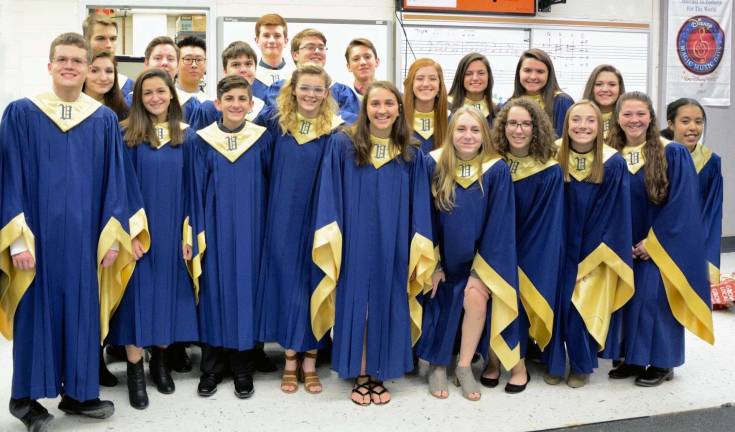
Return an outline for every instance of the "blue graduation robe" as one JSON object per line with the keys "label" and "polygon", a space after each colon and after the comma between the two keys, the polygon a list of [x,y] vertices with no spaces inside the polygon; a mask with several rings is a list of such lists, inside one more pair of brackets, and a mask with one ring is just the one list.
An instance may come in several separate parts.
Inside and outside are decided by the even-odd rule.
{"label": "blue graduation robe", "polygon": [[[109,318],[120,300],[135,265],[131,249],[131,237],[142,235],[146,225],[144,210],[131,208],[126,188],[125,159],[116,114],[82,93],[75,103],[63,102],[50,92],[35,97],[14,101],[7,108],[0,123],[0,151],[2,155],[2,176],[0,199],[0,330],[7,339],[14,338],[12,398],[54,398],[62,391],[72,398],[83,401],[97,398],[99,394],[99,344],[108,332]],[[35,269],[25,271],[12,267],[9,246],[19,238],[23,239],[28,250],[35,257]],[[112,266],[103,269],[100,262],[116,242],[120,252]]]}
{"label": "blue graduation robe", "polygon": [[128,100],[129,96],[132,94],[134,87],[135,82],[128,77],[118,72],[118,81],[120,89],[124,99],[127,103],[129,107],[132,99]]}
{"label": "blue graduation robe", "polygon": [[[434,112],[424,113],[415,110],[414,115],[414,125],[413,123],[414,136],[419,142],[421,150],[426,154],[428,154],[435,149],[435,144],[434,129],[435,125]],[[436,145],[438,149],[442,144],[443,137],[439,137],[439,141]]]}
{"label": "blue graduation robe", "polygon": [[648,200],[645,185],[646,161],[641,146],[624,148],[622,152],[628,165],[630,179],[633,245],[643,240],[651,259],[634,261],[635,294],[625,307],[622,313],[625,363],[644,366],[651,365],[663,368],[679,367],[684,361],[684,327],[708,343],[714,343],[710,290],[709,288],[698,182],[695,168],[688,150],[679,144],[670,142],[665,148],[669,186],[667,200],[659,207]]}
{"label": "blue graduation robe", "polygon": [[710,283],[718,283],[720,279],[720,262],[722,227],[723,181],[721,170],[721,160],[718,155],[702,144],[698,143],[691,155],[695,165],[699,182],[699,189],[702,207],[702,220],[705,238],[705,251],[708,263],[708,269]]}
{"label": "blue graduation robe", "polygon": [[430,282],[435,260],[431,237],[430,194],[422,154],[412,147],[412,160],[406,161],[396,152],[389,141],[373,138],[372,163],[358,167],[354,158],[354,147],[348,135],[339,132],[325,154],[317,193],[316,228],[312,257],[322,277],[311,298],[312,329],[318,340],[333,326],[333,349],[332,366],[342,378],[355,377],[360,373],[364,340],[366,352],[366,373],[381,380],[400,377],[413,368],[412,345],[418,339],[421,329],[421,307],[416,298]]}
{"label": "blue graduation robe", "polygon": [[[472,270],[489,289],[492,308],[486,315],[490,325],[489,344],[507,370],[511,368],[520,360],[518,324],[518,276],[515,249],[515,211],[513,185],[508,167],[498,155],[481,161],[478,156],[475,160],[466,162],[458,161],[455,192],[455,208],[449,212],[439,211],[434,205],[434,238],[439,250],[441,264],[446,280],[440,283],[434,298],[425,295],[423,306],[422,336],[417,345],[417,355],[433,364],[446,365],[450,363],[463,312],[464,290]],[[434,150],[426,159],[428,171],[432,173],[443,149]],[[481,343],[476,349],[486,357],[488,345]],[[482,176],[480,185],[478,171]]]}
{"label": "blue graduation robe", "polygon": [[[320,279],[314,270],[311,255],[313,240],[314,215],[317,181],[325,149],[331,144],[333,132],[317,136],[313,122],[300,117],[299,129],[292,131],[283,131],[276,118],[269,119],[267,128],[275,135],[272,165],[273,172],[277,173],[270,182],[269,196],[273,198],[268,203],[263,254],[255,310],[259,341],[278,342],[282,347],[300,352],[321,348],[322,343],[316,339],[311,327],[310,300],[313,291]],[[333,129],[341,124],[341,119],[334,118]]]}
{"label": "blue graduation robe", "polygon": [[145,142],[133,147],[127,147],[127,154],[133,166],[133,172],[145,206],[150,232],[154,240],[150,249],[138,262],[129,286],[111,322],[108,343],[115,345],[132,344],[141,347],[170,344],[176,341],[198,341],[198,328],[193,285],[189,277],[182,253],[182,234],[189,192],[185,174],[188,170],[188,149],[194,132],[182,124],[186,137],[185,142],[175,147],[170,144],[168,123],[155,125],[160,141],[157,148]]}
{"label": "blue graduation robe", "polygon": [[255,293],[263,245],[272,136],[261,127],[247,121],[241,131],[230,133],[222,132],[216,122],[198,131],[191,144],[193,192],[189,214],[195,257],[192,261],[192,271],[199,290],[199,319],[200,341],[212,346],[240,350],[252,349],[255,342]]}
{"label": "blue graduation robe", "polygon": [[547,346],[553,333],[554,313],[563,246],[563,179],[561,170],[556,160],[550,159],[544,164],[530,157],[518,158],[508,154],[507,159],[514,185],[516,216],[516,241],[520,297],[521,301],[519,320],[521,358],[525,358],[529,336],[543,351]]}
{"label": "blue graduation robe", "polygon": [[[568,354],[571,373],[590,374],[597,365],[597,354],[606,347],[613,313],[623,307],[633,294],[633,274],[630,248],[631,242],[630,195],[627,171],[624,159],[612,148],[605,146],[602,153],[604,172],[602,183],[598,184],[584,181],[589,174],[595,157],[594,153],[581,154],[569,151],[569,163],[570,181],[565,183],[565,219],[564,223],[565,243],[562,269],[555,313],[555,326],[547,359],[548,370],[551,375],[564,376]],[[610,334],[617,335],[619,331],[613,330]]]}

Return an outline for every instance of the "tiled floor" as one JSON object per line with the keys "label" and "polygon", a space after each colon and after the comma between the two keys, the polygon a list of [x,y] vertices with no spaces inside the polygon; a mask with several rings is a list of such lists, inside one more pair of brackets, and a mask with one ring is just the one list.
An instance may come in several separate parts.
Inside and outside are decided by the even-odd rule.
{"label": "tiled floor", "polygon": [[[543,383],[541,368],[531,365],[532,379],[527,390],[519,395],[506,395],[501,386],[492,390],[484,389],[481,401],[471,402],[463,399],[459,390],[452,387],[448,400],[437,400],[429,395],[425,381],[417,375],[387,384],[393,392],[393,401],[387,406],[358,407],[349,401],[350,383],[338,379],[334,373],[325,368],[319,369],[326,389],[322,395],[309,395],[301,389],[296,394],[286,395],[279,391],[279,373],[256,376],[256,394],[251,400],[239,400],[233,395],[231,380],[220,384],[219,392],[208,400],[196,396],[197,374],[175,375],[177,389],[173,395],[160,395],[149,382],[150,408],[139,412],[128,405],[123,363],[114,363],[110,367],[123,383],[112,389],[103,389],[103,397],[115,401],[117,413],[105,422],[68,417],[56,409],[57,401],[42,401],[56,417],[51,429],[58,431],[223,431],[246,430],[269,431],[353,431],[372,430],[431,431],[435,430],[454,431],[492,430],[496,432],[533,430],[713,407],[735,401],[735,378],[731,370],[735,357],[735,310],[714,312],[717,345],[711,346],[687,334],[687,363],[676,370],[675,379],[656,388],[635,387],[631,381],[609,381],[607,375],[610,365],[605,361],[583,389],[571,389],[565,385],[549,386]],[[0,346],[0,375],[0,401],[8,401],[10,389],[12,344],[3,340]],[[3,408],[0,412],[0,431],[21,432],[24,427]],[[735,254],[723,255],[722,272],[735,272]]]}

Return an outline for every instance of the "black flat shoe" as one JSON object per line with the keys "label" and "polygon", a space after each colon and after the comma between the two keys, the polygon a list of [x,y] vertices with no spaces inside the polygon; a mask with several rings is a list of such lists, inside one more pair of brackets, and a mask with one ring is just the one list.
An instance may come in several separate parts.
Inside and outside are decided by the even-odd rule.
{"label": "black flat shoe", "polygon": [[644,373],[637,377],[634,384],[645,387],[654,387],[659,385],[663,382],[672,380],[674,376],[673,369],[669,368],[660,368],[652,366],[649,366]]}
{"label": "black flat shoe", "polygon": [[146,389],[146,385],[144,369],[144,362],[142,358],[135,364],[127,362],[127,382],[129,397],[129,401],[131,406],[136,409],[145,409],[149,404],[149,399]]}
{"label": "black flat shoe", "polygon": [[197,391],[199,396],[203,397],[207,397],[211,396],[217,392],[217,386],[222,379],[214,374],[206,373],[201,376]]}
{"label": "black flat shoe", "polygon": [[253,379],[251,375],[239,375],[234,377],[235,394],[238,398],[243,399],[247,399],[251,397],[254,393]]}
{"label": "black flat shoe", "polygon": [[637,377],[645,372],[646,368],[642,366],[635,365],[629,364],[623,362],[619,364],[619,366],[609,371],[608,374],[609,378],[614,379],[624,379],[632,377]]}
{"label": "black flat shoe", "polygon": [[489,378],[482,376],[480,378],[480,383],[485,387],[490,388],[494,388],[498,386],[499,382],[499,377],[495,378]]}
{"label": "black flat shoe", "polygon": [[253,357],[255,369],[259,372],[266,373],[271,373],[277,371],[278,369],[277,365],[270,359],[264,351],[263,346],[256,346],[253,350]]}
{"label": "black flat shoe", "polygon": [[57,408],[68,415],[80,415],[92,418],[103,419],[110,417],[115,413],[114,404],[110,401],[95,399],[82,402],[76,400],[66,395],[64,395]]}
{"label": "black flat shoe", "polygon": [[190,358],[187,353],[185,343],[175,343],[166,348],[167,364],[174,371],[180,373],[186,373],[192,371],[193,366]]}
{"label": "black flat shoe", "polygon": [[172,394],[175,390],[175,385],[167,365],[166,362],[165,350],[158,347],[153,347],[151,350],[151,358],[149,364],[149,368],[152,381],[155,383],[158,391],[163,394]]}
{"label": "black flat shoe", "polygon": [[526,389],[527,385],[530,381],[530,374],[531,373],[527,372],[527,380],[525,384],[519,385],[508,383],[506,384],[505,389],[504,389],[506,393],[513,394],[521,393],[522,392]]}
{"label": "black flat shoe", "polygon": [[41,404],[34,400],[27,398],[22,399],[11,399],[9,405],[10,413],[24,424],[29,432],[46,432],[49,423],[53,420],[54,416],[49,413]]}

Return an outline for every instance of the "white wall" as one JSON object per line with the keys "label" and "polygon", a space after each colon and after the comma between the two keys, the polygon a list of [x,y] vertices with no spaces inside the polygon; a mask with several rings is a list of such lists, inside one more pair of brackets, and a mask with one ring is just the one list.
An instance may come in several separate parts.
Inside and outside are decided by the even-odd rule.
{"label": "white wall", "polygon": [[[46,70],[48,45],[55,36],[66,31],[80,31],[84,11],[80,10],[80,0],[0,0],[0,110],[13,99],[43,91],[50,85]],[[258,16],[268,12],[276,12],[286,17],[299,18],[362,19],[393,20],[395,0],[374,0],[370,2],[362,0],[270,0],[267,8],[263,6],[266,2],[247,0],[217,0],[215,4],[217,16]],[[554,18],[653,22],[652,35],[654,48],[658,46],[658,8],[658,2],[651,0],[623,0],[604,2],[585,0],[569,0],[567,4],[553,6],[551,13],[540,14],[538,18]],[[155,5],[157,0],[149,0],[149,5]],[[657,53],[654,49],[653,56],[658,59]],[[657,68],[652,75],[658,77]],[[171,0],[165,0],[166,4],[171,4]],[[181,1],[182,6],[188,3]]]}

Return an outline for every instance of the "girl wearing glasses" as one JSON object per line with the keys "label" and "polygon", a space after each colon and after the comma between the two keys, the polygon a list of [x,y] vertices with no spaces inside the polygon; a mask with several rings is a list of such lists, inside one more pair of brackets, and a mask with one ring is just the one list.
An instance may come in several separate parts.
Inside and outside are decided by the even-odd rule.
{"label": "girl wearing glasses", "polygon": [[[562,249],[563,203],[563,183],[561,170],[554,157],[554,132],[548,117],[537,103],[529,98],[521,97],[510,101],[499,111],[492,134],[493,141],[508,163],[514,184],[516,216],[516,244],[519,280],[519,323],[520,361],[511,370],[511,377],[505,388],[507,393],[518,393],[524,390],[530,378],[525,367],[529,336],[542,351],[550,341],[554,323],[554,310]],[[501,372],[497,355],[491,355],[480,382],[487,387],[498,386]]]}
{"label": "girl wearing glasses", "polygon": [[319,171],[324,153],[336,128],[343,122],[336,114],[337,108],[328,91],[332,80],[321,66],[307,63],[295,70],[282,89],[277,100],[278,115],[270,118],[266,125],[275,138],[272,171],[277,174],[271,179],[269,196],[273,197],[268,205],[263,257],[255,307],[259,341],[277,341],[286,351],[286,360],[280,389],[287,394],[298,390],[298,380],[303,380],[307,393],[320,393],[322,388],[315,366],[318,348],[323,346],[322,337],[316,338],[312,330],[310,312],[310,297],[318,281],[312,275],[311,251],[313,240],[314,202]]}

